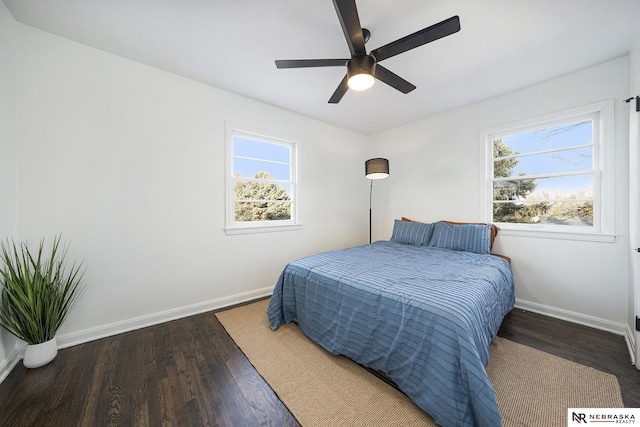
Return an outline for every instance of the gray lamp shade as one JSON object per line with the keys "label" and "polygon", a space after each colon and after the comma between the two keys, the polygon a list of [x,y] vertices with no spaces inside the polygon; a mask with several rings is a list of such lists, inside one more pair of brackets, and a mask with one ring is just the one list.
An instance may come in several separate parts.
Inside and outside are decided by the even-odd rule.
{"label": "gray lamp shade", "polygon": [[371,180],[379,179],[383,179],[389,177],[389,160],[382,158],[374,158],[366,161],[365,164],[365,175],[367,179],[373,179]]}

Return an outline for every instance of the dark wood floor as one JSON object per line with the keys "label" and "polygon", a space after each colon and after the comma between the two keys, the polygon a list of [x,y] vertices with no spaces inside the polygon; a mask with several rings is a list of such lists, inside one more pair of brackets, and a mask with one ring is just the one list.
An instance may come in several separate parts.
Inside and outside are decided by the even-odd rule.
{"label": "dark wood floor", "polygon": [[[28,370],[19,363],[0,386],[0,426],[240,426],[298,426],[297,422],[268,386],[256,372],[219,323],[213,313],[206,313],[61,350],[53,363],[39,369]],[[503,337],[618,376],[626,407],[640,407],[640,373],[631,364],[624,339],[619,336],[516,309],[505,320],[499,334]]]}

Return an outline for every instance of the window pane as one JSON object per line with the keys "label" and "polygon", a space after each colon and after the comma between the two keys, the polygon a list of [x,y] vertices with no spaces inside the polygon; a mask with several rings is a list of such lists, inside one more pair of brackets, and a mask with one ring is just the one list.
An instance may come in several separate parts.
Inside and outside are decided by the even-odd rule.
{"label": "window pane", "polygon": [[238,181],[235,186],[234,209],[235,221],[257,221],[280,220],[291,220],[291,199],[290,194],[291,188],[290,184],[285,186],[275,183]]}
{"label": "window pane", "polygon": [[[268,162],[257,160],[253,160],[241,158],[233,158],[233,172],[235,176],[246,178],[254,178],[271,179],[289,181],[291,176],[290,173],[290,164],[285,164]],[[256,176],[260,172],[267,172],[270,176]]]}
{"label": "window pane", "polygon": [[522,156],[494,161],[494,176],[499,177],[507,177],[525,175],[570,172],[590,171],[593,167],[592,147],[584,147],[582,148],[550,152],[526,156]]}
{"label": "window pane", "polygon": [[493,203],[493,221],[502,222],[536,224],[565,225],[576,226],[593,226],[593,202],[589,201],[575,201],[568,200],[559,202],[519,202]]}
{"label": "window pane", "polygon": [[259,182],[249,182],[237,181],[235,188],[235,200],[290,200],[290,194],[289,196],[290,187],[289,185],[285,186],[275,183]]}
{"label": "window pane", "polygon": [[271,161],[276,162],[282,162],[289,163],[290,159],[290,147],[280,144],[260,141],[238,136],[234,136],[233,140],[234,146],[234,156],[241,157],[246,157]]}
{"label": "window pane", "polygon": [[592,174],[587,175],[582,175],[534,179],[518,179],[503,181],[494,181],[493,186],[493,198],[500,201],[511,200],[516,200],[520,201],[529,200],[557,200],[586,199],[593,200],[593,184],[594,178]]}
{"label": "window pane", "polygon": [[291,202],[268,202],[252,201],[250,202],[235,202],[234,207],[235,217],[235,221],[259,221],[282,220],[291,220]]}
{"label": "window pane", "polygon": [[525,154],[535,152],[559,149],[591,144],[592,140],[593,124],[591,120],[585,120],[552,127],[539,129],[534,131],[507,136],[502,139],[503,143],[513,151],[513,154]]}

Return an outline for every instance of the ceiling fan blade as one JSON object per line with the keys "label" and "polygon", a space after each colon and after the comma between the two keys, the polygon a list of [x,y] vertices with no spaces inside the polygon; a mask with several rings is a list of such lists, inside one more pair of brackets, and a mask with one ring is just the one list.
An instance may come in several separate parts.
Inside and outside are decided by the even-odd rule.
{"label": "ceiling fan blade", "polygon": [[411,34],[372,51],[370,54],[375,57],[378,62],[399,54],[460,31],[460,24],[458,15]]}
{"label": "ceiling fan blade", "polygon": [[302,60],[275,60],[276,67],[280,69],[289,68],[321,67],[341,66],[345,66],[349,59],[304,59]]}
{"label": "ceiling fan blade", "polygon": [[409,93],[417,87],[399,76],[378,64],[377,63],[375,73],[375,77],[381,81],[389,85],[405,94]]}
{"label": "ceiling fan blade", "polygon": [[364,37],[359,18],[356,5],[355,0],[333,0],[334,5],[349,48],[352,56],[366,54]]}
{"label": "ceiling fan blade", "polygon": [[331,97],[328,102],[329,103],[336,104],[340,101],[347,91],[348,89],[348,77],[346,74],[345,76]]}

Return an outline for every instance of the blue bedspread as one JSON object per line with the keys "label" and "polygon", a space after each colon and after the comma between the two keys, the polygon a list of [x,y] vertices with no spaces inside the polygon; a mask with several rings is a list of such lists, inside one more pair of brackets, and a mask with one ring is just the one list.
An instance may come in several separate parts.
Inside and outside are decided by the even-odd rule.
{"label": "blue bedspread", "polygon": [[494,256],[429,247],[405,245],[387,241],[380,241],[373,244],[318,254],[295,261],[286,266],[276,284],[267,312],[270,323],[275,331],[283,323],[296,322],[305,335],[331,353],[343,355],[363,365],[387,374],[405,394],[442,426],[501,426],[501,420],[494,391],[485,369],[489,361],[489,347],[499,328],[504,317],[514,306],[514,292],[511,268],[506,261]]}

